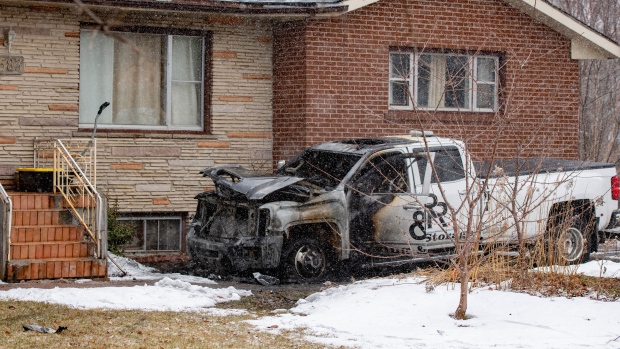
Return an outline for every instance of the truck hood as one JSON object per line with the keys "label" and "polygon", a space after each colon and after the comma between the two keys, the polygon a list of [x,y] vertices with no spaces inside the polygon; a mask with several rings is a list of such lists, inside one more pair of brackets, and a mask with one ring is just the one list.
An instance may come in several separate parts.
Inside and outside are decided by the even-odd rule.
{"label": "truck hood", "polygon": [[[214,182],[217,194],[222,197],[231,198],[242,196],[249,200],[262,200],[268,195],[293,185],[304,180],[304,178],[288,176],[272,175],[263,175],[257,172],[251,171],[237,165],[231,165],[229,166],[221,166],[206,168],[200,172],[203,176],[211,178]],[[306,195],[309,195],[309,189],[304,190]]]}

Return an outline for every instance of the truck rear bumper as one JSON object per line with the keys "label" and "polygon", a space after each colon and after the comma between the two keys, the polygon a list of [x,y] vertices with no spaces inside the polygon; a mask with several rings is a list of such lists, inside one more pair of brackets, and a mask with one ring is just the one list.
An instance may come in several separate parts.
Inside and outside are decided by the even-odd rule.
{"label": "truck rear bumper", "polygon": [[192,259],[196,260],[216,270],[225,270],[230,269],[234,271],[242,271],[254,269],[269,269],[279,267],[283,238],[282,236],[259,237],[243,237],[239,239],[222,241],[217,241],[213,239],[195,237],[188,233],[187,244],[188,253]]}

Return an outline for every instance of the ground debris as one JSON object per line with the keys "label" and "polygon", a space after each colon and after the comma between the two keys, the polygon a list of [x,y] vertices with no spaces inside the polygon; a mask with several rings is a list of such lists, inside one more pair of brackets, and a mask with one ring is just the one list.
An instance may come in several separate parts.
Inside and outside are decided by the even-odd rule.
{"label": "ground debris", "polygon": [[280,283],[279,279],[275,277],[267,275],[264,275],[258,272],[254,272],[253,275],[256,280],[262,285],[267,286],[272,285],[276,285]]}
{"label": "ground debris", "polygon": [[67,329],[68,328],[64,326],[60,326],[55,330],[51,328],[38,325],[24,324],[22,324],[24,331],[32,331],[44,333],[55,333],[59,334],[63,331]]}

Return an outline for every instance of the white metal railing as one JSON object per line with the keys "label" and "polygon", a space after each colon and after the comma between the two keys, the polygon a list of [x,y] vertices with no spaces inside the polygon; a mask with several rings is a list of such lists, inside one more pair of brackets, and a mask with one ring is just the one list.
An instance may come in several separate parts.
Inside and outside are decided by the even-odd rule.
{"label": "white metal railing", "polygon": [[35,151],[34,164],[35,168],[49,167],[53,169],[54,193],[60,193],[77,218],[84,227],[86,232],[96,244],[96,257],[105,258],[107,254],[105,243],[105,207],[101,196],[96,189],[96,142],[88,139],[80,139],[62,140],[56,139],[54,140],[35,140]]}
{"label": "white metal railing", "polygon": [[0,245],[4,251],[0,251],[4,255],[6,255],[6,260],[0,265],[0,269],[2,269],[2,276],[4,273],[4,269],[6,265],[6,262],[10,261],[10,248],[12,220],[12,201],[10,197],[1,184],[0,185],[0,199],[3,203],[4,215],[4,221],[0,223],[3,224],[2,235],[0,235],[0,239],[2,239]]}

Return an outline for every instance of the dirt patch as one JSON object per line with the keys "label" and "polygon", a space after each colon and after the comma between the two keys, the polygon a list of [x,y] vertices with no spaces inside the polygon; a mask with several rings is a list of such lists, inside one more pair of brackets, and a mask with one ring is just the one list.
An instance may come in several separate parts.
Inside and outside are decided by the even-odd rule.
{"label": "dirt patch", "polygon": [[294,307],[298,300],[306,297],[315,292],[314,290],[293,290],[283,287],[283,289],[277,290],[252,290],[252,296],[243,297],[238,301],[232,301],[223,303],[219,303],[216,307],[226,309],[246,309],[250,311],[273,311],[279,309],[289,309]]}

